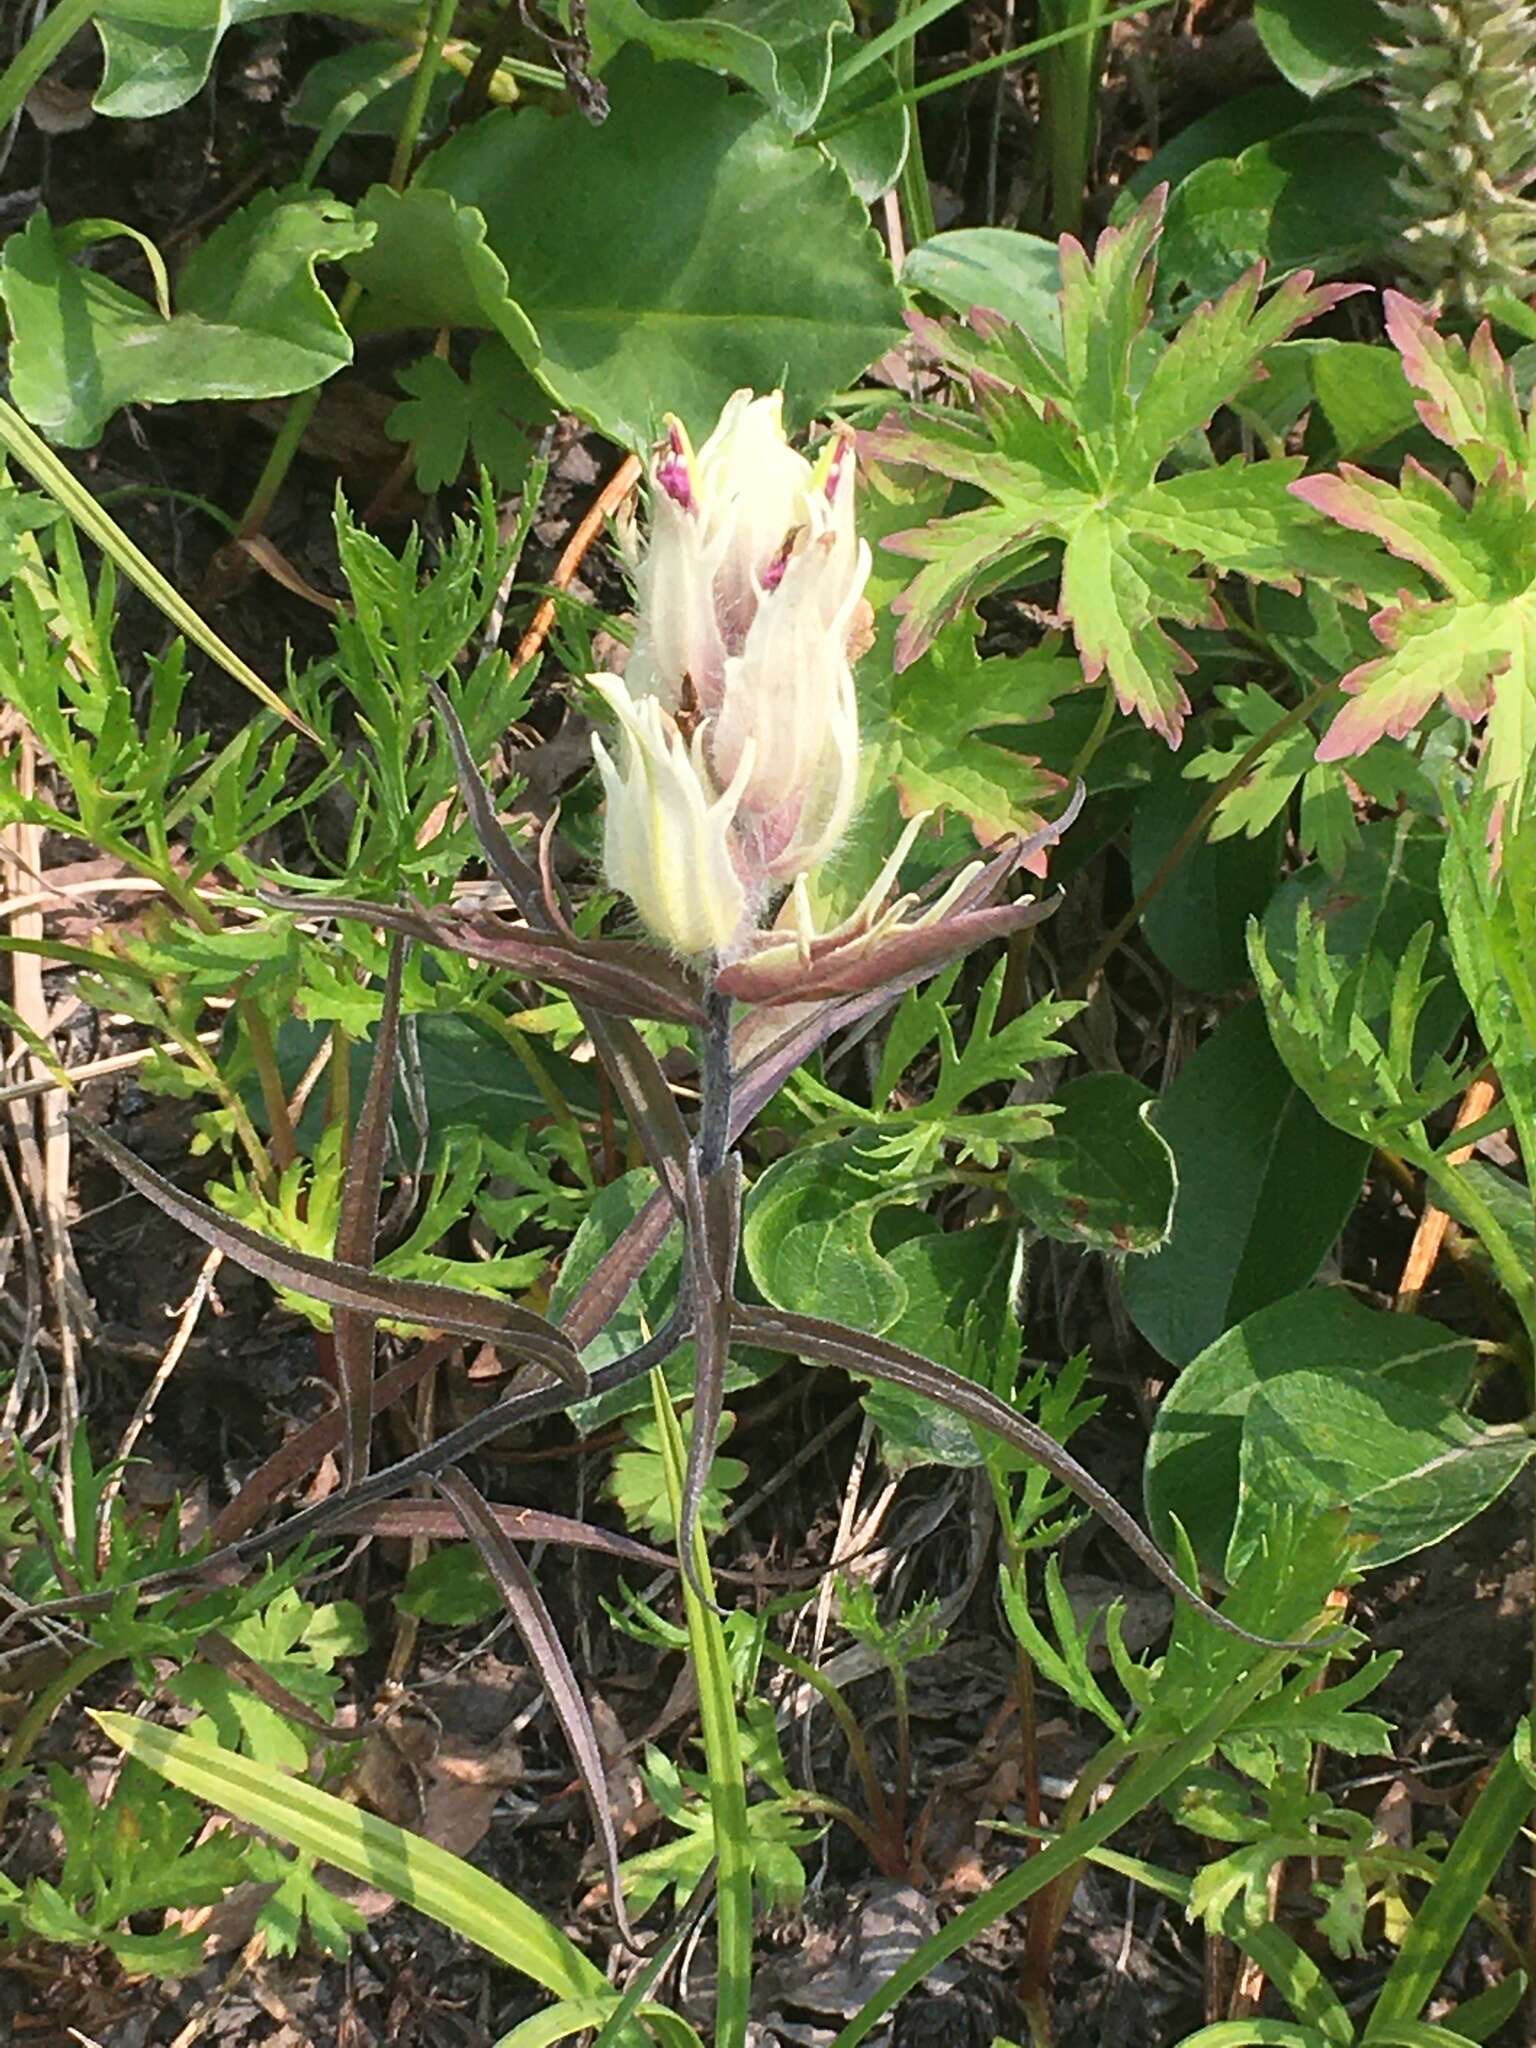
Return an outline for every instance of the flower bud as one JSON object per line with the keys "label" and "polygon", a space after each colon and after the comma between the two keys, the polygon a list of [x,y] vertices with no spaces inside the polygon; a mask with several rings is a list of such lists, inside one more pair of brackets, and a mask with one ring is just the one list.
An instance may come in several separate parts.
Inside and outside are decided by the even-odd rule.
{"label": "flower bud", "polygon": [[624,687],[603,676],[592,679],[620,723],[617,765],[599,736],[591,742],[607,798],[603,863],[608,883],[629,897],[641,919],[657,939],[681,955],[723,954],[734,947],[747,916],[748,898],[733,855],[732,827],[753,759],[748,749],[730,786],[717,795],[704,757],[702,732],[695,731],[690,743],[655,698],[632,699]]}
{"label": "flower bud", "polygon": [[791,449],[783,434],[781,393],[756,399],[743,390],[730,399],[716,428],[697,455],[675,419],[652,465],[651,535],[637,566],[640,630],[625,680],[636,695],[654,694],[677,720],[705,719],[706,755],[718,784],[731,783],[750,743],[756,760],[744,792],[740,824],[748,866],[766,887],[790,881],[825,858],[846,828],[854,804],[857,774],[857,719],[849,650],[864,639],[870,550],[855,534],[852,438],[837,433],[814,464]]}

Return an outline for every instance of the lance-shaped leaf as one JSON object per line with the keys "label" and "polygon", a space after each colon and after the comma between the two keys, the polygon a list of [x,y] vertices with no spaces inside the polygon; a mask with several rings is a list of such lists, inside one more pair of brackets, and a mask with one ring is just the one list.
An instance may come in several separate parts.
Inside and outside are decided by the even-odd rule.
{"label": "lance-shaped leaf", "polygon": [[636,941],[581,939],[515,924],[490,912],[375,903],[353,898],[268,896],[264,899],[275,908],[310,916],[332,916],[360,921],[504,968],[509,973],[557,986],[577,1001],[624,1018],[643,1016],[691,1026],[702,1022],[697,984],[663,954]]}
{"label": "lance-shaped leaf", "polygon": [[1392,553],[1424,573],[1440,594],[1426,599],[1407,590],[1371,620],[1385,654],[1350,671],[1341,682],[1350,699],[1317,749],[1322,762],[1357,756],[1384,735],[1402,738],[1440,704],[1469,721],[1486,720],[1479,781],[1494,800],[1491,835],[1496,845],[1506,823],[1525,813],[1536,734],[1536,412],[1521,413],[1510,368],[1501,360],[1486,323],[1471,344],[1437,334],[1424,309],[1399,293],[1387,293],[1388,324],[1426,427],[1460,455],[1474,479],[1470,495],[1455,493],[1410,457],[1395,486],[1345,464],[1337,475],[1307,479],[1292,485],[1293,494],[1343,527],[1374,536]]}
{"label": "lance-shaped leaf", "polygon": [[612,1907],[623,1940],[632,1951],[640,1947],[630,1925],[624,1901],[618,1841],[600,1746],[592,1719],[564,1645],[529,1570],[486,1500],[461,1472],[451,1468],[436,1476],[435,1484],[454,1509],[466,1534],[478,1549],[527,1650],[568,1742],[601,1847]]}
{"label": "lance-shaped leaf", "polygon": [[1237,461],[1177,477],[1160,474],[1182,444],[1262,374],[1263,353],[1360,286],[1313,286],[1310,272],[1298,271],[1262,302],[1263,270],[1258,266],[1193,315],[1160,353],[1148,329],[1156,248],[1166,190],[1161,187],[1122,228],[1104,231],[1092,261],[1072,236],[1061,240],[1061,346],[1057,350],[977,307],[964,325],[917,320],[918,338],[973,399],[971,414],[913,408],[890,416],[868,440],[869,452],[887,462],[921,465],[984,492],[990,501],[887,542],[925,564],[896,606],[905,616],[896,651],[898,667],[916,660],[945,621],[1055,546],[1062,548],[1061,613],[1070,620],[1088,680],[1107,672],[1121,706],[1176,745],[1189,704],[1180,676],[1191,664],[1168,626],[1192,627],[1216,617],[1211,570],[1293,588],[1302,573],[1358,582],[1373,560],[1368,550],[1340,545],[1316,519],[1299,518],[1287,487],[1301,474],[1300,460]]}
{"label": "lance-shaped leaf", "polygon": [[[507,1539],[512,1542],[547,1543],[609,1555],[656,1570],[673,1571],[677,1560],[663,1551],[597,1525],[571,1517],[515,1505],[488,1502],[487,1509]],[[465,1533],[456,1508],[426,1499],[407,1499],[360,1507],[341,1502],[332,1528],[338,1533],[366,1534],[386,1538],[452,1540]]]}
{"label": "lance-shaped leaf", "polygon": [[[371,1268],[374,1258],[395,1072],[405,942],[397,937],[391,947],[382,1006],[362,1110],[355,1127],[341,1199],[334,1249],[336,1259],[346,1265]],[[372,1419],[369,1390],[374,1374],[376,1317],[339,1306],[332,1317],[339,1393],[345,1417],[342,1451],[343,1481],[347,1486],[366,1475]]]}
{"label": "lance-shaped leaf", "polygon": [[1193,1606],[1226,1633],[1265,1643],[1212,1609],[1187,1582],[1114,1497],[1052,1437],[988,1389],[904,1347],[818,1318],[737,1304],[734,1320],[740,1340],[899,1387],[938,1403],[1042,1465],[1110,1527],[1154,1576],[1177,1598]]}
{"label": "lance-shaped leaf", "polygon": [[128,1183],[203,1241],[252,1273],[334,1307],[471,1338],[498,1348],[517,1350],[555,1374],[578,1397],[590,1392],[587,1375],[569,1339],[542,1318],[512,1304],[435,1283],[386,1278],[362,1268],[308,1254],[261,1235],[185,1194],[103,1131],[76,1117],[71,1126],[110,1162]]}
{"label": "lance-shaped leaf", "polygon": [[1036,923],[1055,912],[1056,900],[992,902],[1008,877],[1058,841],[1080,811],[1085,790],[1079,785],[1060,817],[1026,840],[1014,842],[990,863],[967,866],[927,905],[912,895],[889,898],[902,861],[923,821],[915,818],[863,901],[827,934],[815,933],[797,887],[774,929],[757,935],[755,950],[716,973],[714,987],[737,1000],[767,1006],[821,1001],[917,981],[986,941]]}

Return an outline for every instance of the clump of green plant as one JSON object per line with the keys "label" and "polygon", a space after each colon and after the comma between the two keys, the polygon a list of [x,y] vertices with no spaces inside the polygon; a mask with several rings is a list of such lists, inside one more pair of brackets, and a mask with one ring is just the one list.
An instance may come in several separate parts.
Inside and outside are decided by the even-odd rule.
{"label": "clump of green plant", "polygon": [[1408,216],[1402,239],[1403,260],[1436,303],[1480,315],[1496,294],[1528,297],[1536,277],[1536,201],[1529,189],[1536,174],[1536,112],[1531,104],[1532,54],[1536,47],[1536,16],[1526,0],[1389,0],[1384,9],[1394,31],[1386,47],[1385,96],[1393,117],[1387,140],[1400,161],[1394,185]]}

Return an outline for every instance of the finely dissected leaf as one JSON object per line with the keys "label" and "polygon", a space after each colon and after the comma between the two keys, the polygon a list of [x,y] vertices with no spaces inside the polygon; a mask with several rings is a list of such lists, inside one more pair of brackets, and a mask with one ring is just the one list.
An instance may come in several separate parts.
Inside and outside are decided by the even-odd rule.
{"label": "finely dissected leaf", "polygon": [[1057,1115],[1048,1134],[1030,1145],[1010,1171],[1009,1193],[1026,1215],[1053,1237],[1110,1252],[1147,1254],[1161,1248],[1170,1230],[1177,1184],[1173,1153],[1151,1122],[1156,1096],[1130,1075],[1105,1073],[1082,1076],[1056,1090]]}
{"label": "finely dissected leaf", "polygon": [[1424,1058],[1445,1048],[1466,1013],[1466,1002],[1452,970],[1440,902],[1440,875],[1446,835],[1438,825],[1410,811],[1400,817],[1375,820],[1359,830],[1356,847],[1331,874],[1318,862],[1293,872],[1275,893],[1262,918],[1266,954],[1283,983],[1295,987],[1303,910],[1307,910],[1331,957],[1360,975],[1358,1001],[1364,1020],[1378,1025],[1389,1016],[1397,973],[1410,945],[1427,922],[1433,934],[1425,966],[1439,982],[1425,1007],[1415,1050]]}
{"label": "finely dissected leaf", "polygon": [[258,1275],[334,1306],[471,1336],[483,1342],[520,1348],[582,1394],[587,1391],[586,1376],[568,1339],[539,1316],[491,1297],[430,1283],[390,1279],[368,1270],[305,1253],[254,1232],[181,1192],[106,1133],[77,1120],[76,1128],[136,1189],[202,1239]]}
{"label": "finely dissected leaf", "polygon": [[1302,572],[1358,578],[1367,555],[1331,548],[1317,524],[1296,520],[1287,488],[1300,473],[1300,461],[1240,461],[1167,479],[1158,475],[1171,453],[1259,375],[1264,351],[1338,301],[1351,287],[1312,288],[1309,273],[1298,273],[1260,304],[1261,266],[1193,314],[1136,386],[1132,355],[1147,328],[1162,207],[1159,193],[1121,227],[1104,231],[1092,263],[1073,237],[1062,239],[1060,342],[1010,326],[995,311],[977,307],[964,327],[914,319],[917,335],[957,381],[969,380],[977,416],[919,410],[891,416],[872,438],[872,451],[893,462],[916,463],[979,489],[991,502],[887,542],[926,564],[897,605],[906,616],[896,649],[898,666],[913,662],[964,605],[1056,544],[1063,549],[1061,603],[1090,681],[1107,672],[1121,705],[1176,745],[1189,704],[1180,678],[1193,662],[1167,629],[1217,619],[1210,569],[1291,586]]}
{"label": "finely dissected leaf", "polygon": [[1536,1454],[1536,1443],[1516,1425],[1493,1431],[1470,1420],[1448,1402],[1389,1379],[1335,1370],[1286,1372],[1255,1390],[1244,1420],[1238,1511],[1227,1561],[1228,1573],[1237,1568],[1278,1503],[1319,1511],[1340,1506],[1349,1510],[1351,1529],[1373,1539],[1360,1560],[1367,1566],[1387,1565],[1447,1536],[1497,1499]]}
{"label": "finely dissected leaf", "polygon": [[1369,1151],[1326,1124],[1293,1081],[1271,1044],[1260,1005],[1250,1004],[1230,1015],[1174,1081],[1158,1113],[1158,1127],[1173,1151],[1180,1179],[1171,1239],[1162,1251],[1125,1268],[1121,1285],[1131,1318],[1165,1358],[1184,1364],[1245,1316],[1309,1283],[1358,1197]]}
{"label": "finely dissected leaf", "polygon": [[1251,1315],[1214,1342],[1180,1373],[1160,1406],[1148,1446],[1144,1480],[1148,1519],[1158,1540],[1171,1542],[1176,1518],[1207,1570],[1221,1571],[1237,1511],[1242,1422],[1258,1390],[1280,1375],[1300,1369],[1366,1374],[1452,1403],[1466,1395],[1477,1362],[1474,1344],[1422,1318],[1368,1309],[1339,1288],[1317,1288],[1293,1295]]}
{"label": "finely dissected leaf", "polygon": [[[813,149],[801,148],[760,104],[687,65],[655,65],[637,49],[623,51],[605,73],[613,107],[601,127],[577,126],[532,107],[494,111],[437,151],[403,199],[375,189],[361,211],[379,224],[379,240],[354,269],[397,325],[463,324],[500,330],[553,397],[632,449],[647,448],[668,408],[702,437],[734,389],[784,387],[790,412],[803,421],[891,344],[901,303],[886,259],[843,176]],[[435,206],[464,249],[474,237],[472,280],[452,270],[450,297],[436,297],[434,268],[420,263],[422,209]]]}
{"label": "finely dissected leaf", "polygon": [[1338,714],[1317,753],[1325,761],[1357,756],[1384,733],[1402,738],[1440,704],[1469,721],[1486,721],[1479,780],[1495,801],[1493,836],[1523,816],[1536,735],[1536,414],[1520,410],[1512,373],[1500,357],[1486,324],[1471,344],[1437,334],[1425,309],[1399,293],[1387,292],[1388,323],[1427,429],[1459,454],[1475,480],[1469,503],[1410,457],[1395,486],[1345,464],[1336,475],[1295,483],[1293,493],[1339,524],[1377,537],[1393,554],[1416,566],[1444,595],[1425,599],[1408,593],[1373,618],[1373,630],[1387,652],[1342,677],[1352,701]]}
{"label": "finely dissected leaf", "polygon": [[1439,877],[1451,951],[1459,984],[1472,1008],[1482,1042],[1496,1070],[1529,1168],[1536,1157],[1536,818],[1506,837],[1502,875],[1491,877],[1477,829],[1487,805],[1479,812],[1450,811],[1450,835]]}
{"label": "finely dissected leaf", "polygon": [[54,442],[71,448],[93,445],[109,417],[124,404],[273,397],[308,390],[351,362],[352,342],[315,275],[315,264],[364,250],[374,231],[332,198],[267,191],[214,230],[181,272],[172,318],[109,279],[69,261],[66,242],[42,210],[6,242],[0,265],[0,286],[12,328],[11,386],[18,408]]}

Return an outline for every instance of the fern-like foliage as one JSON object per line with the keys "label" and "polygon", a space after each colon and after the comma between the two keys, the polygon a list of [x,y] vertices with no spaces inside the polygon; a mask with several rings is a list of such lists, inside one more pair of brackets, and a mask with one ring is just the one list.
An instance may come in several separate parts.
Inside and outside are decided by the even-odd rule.
{"label": "fern-like foliage", "polygon": [[1536,199],[1526,194],[1536,174],[1536,93],[1533,89],[1536,11],[1527,0],[1391,0],[1385,9],[1397,34],[1387,49],[1386,95],[1394,118],[1388,139],[1402,163],[1394,184],[1411,217],[1403,238],[1403,258],[1437,303],[1480,313],[1494,292],[1526,297],[1536,286]]}

